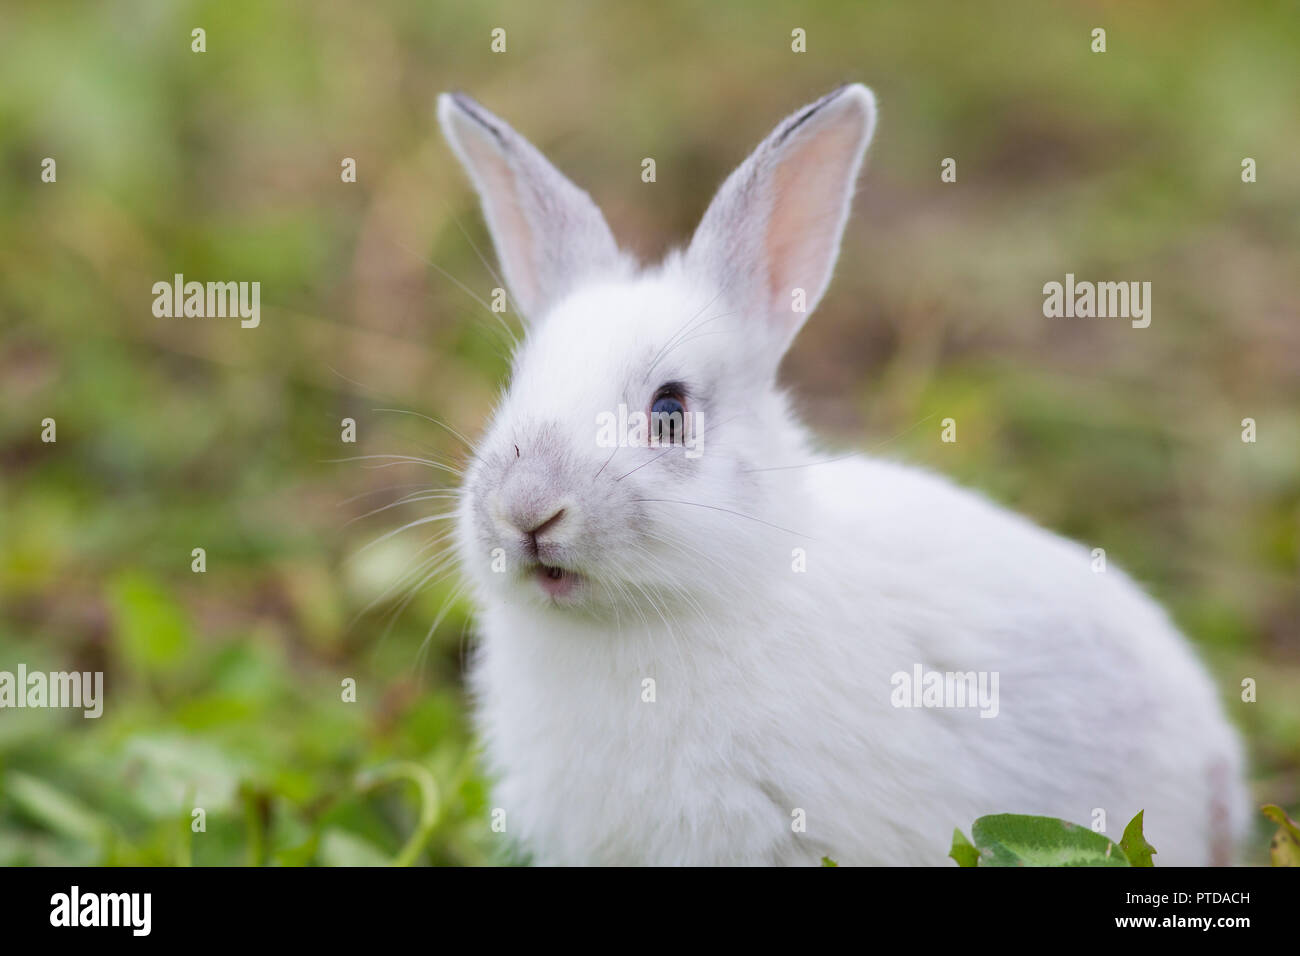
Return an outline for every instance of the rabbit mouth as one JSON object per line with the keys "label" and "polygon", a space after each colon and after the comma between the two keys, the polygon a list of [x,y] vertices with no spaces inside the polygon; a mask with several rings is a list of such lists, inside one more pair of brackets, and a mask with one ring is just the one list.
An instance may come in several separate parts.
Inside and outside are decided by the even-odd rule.
{"label": "rabbit mouth", "polygon": [[533,576],[544,593],[555,599],[563,599],[571,597],[583,581],[583,576],[577,572],[557,566],[540,563],[534,568]]}

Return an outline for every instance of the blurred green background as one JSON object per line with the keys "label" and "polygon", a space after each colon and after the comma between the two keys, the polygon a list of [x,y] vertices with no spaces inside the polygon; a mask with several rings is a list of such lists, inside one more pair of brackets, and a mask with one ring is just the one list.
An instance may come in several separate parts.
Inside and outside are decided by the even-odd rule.
{"label": "blurred green background", "polygon": [[[1300,326],[1296,307],[1300,257],[1300,21],[1295,3],[827,3],[807,6],[734,0],[608,4],[396,2],[9,2],[0,18],[0,668],[104,670],[107,700],[101,720],[50,710],[0,711],[0,863],[359,863],[395,860],[474,864],[502,859],[473,749],[460,674],[474,625],[449,576],[416,586],[437,553],[427,526],[366,543],[447,503],[430,499],[365,513],[453,477],[424,467],[329,460],[376,453],[461,459],[457,441],[404,408],[476,435],[507,370],[504,334],[475,300],[496,285],[473,248],[492,256],[473,195],[435,127],[435,93],[460,87],[512,122],[601,203],[617,236],[645,258],[686,239],[718,183],[782,115],[848,79],[875,89],[882,115],[833,288],[787,360],[784,375],[827,440],[934,466],[1094,548],[1144,581],[1199,644],[1249,745],[1258,800],[1300,805]],[[243,330],[235,320],[155,319],[151,285],[172,277],[262,282],[262,326]],[[1153,322],[1044,319],[1042,285],[1065,276],[1153,283]],[[940,444],[938,420],[957,418],[959,442]],[[359,443],[340,444],[340,419],[357,419]],[[940,183],[942,158],[957,159],[958,183]],[[489,52],[491,28],[507,29],[507,52]],[[207,833],[190,834],[193,806],[207,810]],[[1090,52],[1091,28],[1107,29],[1107,53]],[[358,183],[340,182],[342,158],[357,159]],[[1258,702],[1239,701],[1242,678],[1258,680]],[[1240,441],[1242,418],[1258,421],[1258,443]],[[1242,158],[1258,161],[1258,183],[1241,182]],[[39,181],[44,157],[57,159],[57,183]],[[807,30],[807,54],[790,52],[793,28]],[[192,28],[206,29],[207,53],[191,53]],[[367,784],[358,775],[394,766],[394,778]],[[658,182],[640,182],[645,156],[656,158]],[[40,441],[45,417],[57,419],[57,444]],[[207,572],[190,571],[194,547],[206,548]],[[341,701],[340,683],[355,678],[357,703]]]}

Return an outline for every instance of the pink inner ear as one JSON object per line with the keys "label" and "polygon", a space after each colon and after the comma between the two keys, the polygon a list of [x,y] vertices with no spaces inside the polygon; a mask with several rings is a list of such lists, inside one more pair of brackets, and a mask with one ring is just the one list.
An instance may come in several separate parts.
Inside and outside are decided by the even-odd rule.
{"label": "pink inner ear", "polygon": [[482,134],[475,130],[469,130],[464,137],[464,146],[472,161],[472,168],[482,180],[480,192],[506,275],[520,299],[520,308],[526,309],[538,299],[539,289],[534,270],[534,247],[535,238],[518,200],[516,176],[500,152],[482,140]]}
{"label": "pink inner ear", "polygon": [[843,117],[827,117],[822,129],[797,139],[774,168],[772,183],[773,204],[767,224],[765,248],[771,315],[797,328],[807,314],[792,312],[793,289],[804,289],[807,311],[811,311],[826,288],[835,259],[853,185],[853,172],[865,131],[865,117],[856,112]]}

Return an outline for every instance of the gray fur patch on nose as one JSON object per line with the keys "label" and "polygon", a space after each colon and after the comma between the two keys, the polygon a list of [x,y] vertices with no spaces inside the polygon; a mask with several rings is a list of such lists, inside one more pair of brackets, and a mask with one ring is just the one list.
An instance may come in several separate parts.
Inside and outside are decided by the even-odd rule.
{"label": "gray fur patch on nose", "polygon": [[498,491],[499,506],[502,518],[523,534],[532,534],[551,521],[571,503],[571,484],[564,456],[555,453],[553,444],[541,450],[535,445],[523,446],[523,452],[518,458],[510,457]]}
{"label": "gray fur patch on nose", "polygon": [[512,526],[525,534],[536,534],[559,523],[563,516],[564,506],[558,494],[539,489],[522,491],[517,497],[507,497],[504,503],[505,516]]}

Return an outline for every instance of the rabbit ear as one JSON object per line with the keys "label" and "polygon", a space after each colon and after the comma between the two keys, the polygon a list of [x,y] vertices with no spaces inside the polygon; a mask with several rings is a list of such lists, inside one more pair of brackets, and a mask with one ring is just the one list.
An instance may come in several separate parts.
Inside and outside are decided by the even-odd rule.
{"label": "rabbit ear", "polygon": [[553,167],[537,149],[504,122],[464,94],[442,94],[437,101],[441,129],[472,179],[518,312],[536,320],[583,276],[617,268],[623,261],[608,227],[594,201]]}
{"label": "rabbit ear", "polygon": [[761,338],[763,348],[775,348],[778,361],[827,287],[850,210],[855,181],[875,126],[876,110],[873,93],[860,83],[842,87],[786,118],[720,188],[697,229],[686,256],[688,266],[705,271],[755,324],[765,322],[769,333]]}

